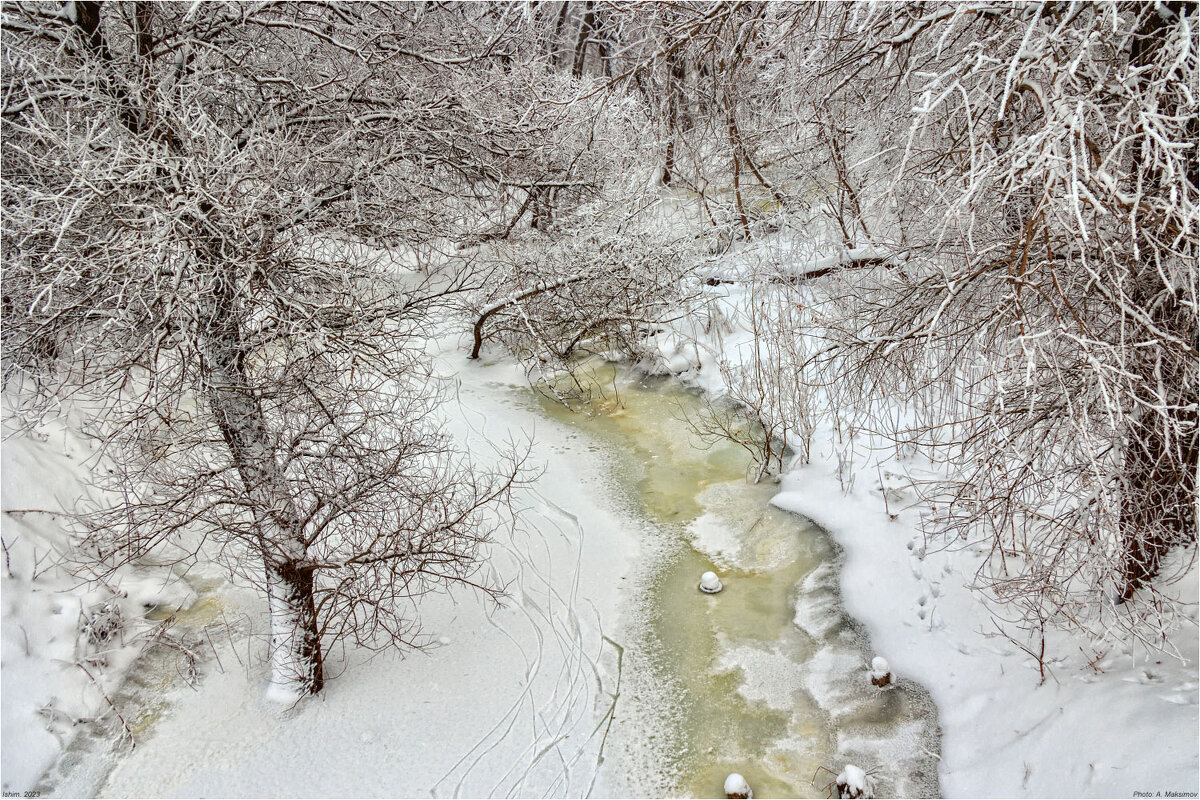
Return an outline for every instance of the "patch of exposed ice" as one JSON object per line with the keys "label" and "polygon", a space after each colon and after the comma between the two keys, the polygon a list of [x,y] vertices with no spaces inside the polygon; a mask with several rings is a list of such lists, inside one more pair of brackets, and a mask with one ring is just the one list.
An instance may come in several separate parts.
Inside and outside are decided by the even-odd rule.
{"label": "patch of exposed ice", "polygon": [[803,581],[795,603],[793,620],[795,625],[814,639],[819,641],[827,637],[843,620],[844,613],[836,593],[836,574],[833,564],[826,562],[814,569]]}
{"label": "patch of exposed ice", "polygon": [[740,563],[741,542],[735,531],[722,516],[707,510],[690,524],[688,531],[692,538],[693,546],[716,561],[728,565],[736,565]]}
{"label": "patch of exposed ice", "polygon": [[723,647],[718,662],[718,670],[723,672],[737,669],[741,671],[743,679],[737,692],[750,702],[761,702],[774,709],[790,710],[795,707],[794,694],[803,688],[794,658],[784,653],[777,646],[768,649],[751,645],[733,647]]}
{"label": "patch of exposed ice", "polygon": [[803,666],[802,675],[803,686],[814,698],[835,720],[853,713],[866,701],[870,699],[872,688],[862,677],[865,665],[860,654],[853,650],[835,646],[821,647]]}

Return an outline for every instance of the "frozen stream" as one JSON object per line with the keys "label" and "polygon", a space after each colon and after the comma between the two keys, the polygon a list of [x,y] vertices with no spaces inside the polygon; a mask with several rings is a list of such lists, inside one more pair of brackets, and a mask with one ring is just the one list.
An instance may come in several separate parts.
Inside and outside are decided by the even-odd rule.
{"label": "frozen stream", "polygon": [[[597,369],[592,399],[569,410],[551,398],[540,397],[542,412],[605,443],[608,467],[630,512],[648,525],[643,562],[625,635],[626,683],[614,724],[617,755],[629,794],[721,796],[724,778],[733,771],[745,775],[758,797],[827,796],[826,787],[846,762],[869,770],[882,796],[928,796],[938,794],[936,755],[940,739],[934,706],[922,688],[906,680],[881,691],[868,681],[869,654],[864,633],[839,607],[833,544],[822,531],[804,520],[768,505],[775,487],[747,483],[747,451],[725,441],[707,447],[693,434],[687,420],[700,412],[701,399],[672,380],[630,376],[608,366]],[[700,574],[714,569],[726,587],[717,595],[698,591]]]}
{"label": "frozen stream", "polygon": [[[165,646],[147,652],[114,699],[135,731],[136,750],[115,745],[103,731],[84,731],[37,788],[46,796],[478,797],[489,796],[720,796],[728,772],[746,775],[757,796],[825,796],[836,771],[849,762],[871,771],[880,796],[936,795],[939,734],[934,708],[923,689],[900,676],[898,685],[880,691],[868,681],[869,646],[860,628],[842,612],[837,589],[837,555],[824,532],[768,504],[775,487],[746,483],[747,453],[733,444],[699,447],[684,418],[700,409],[700,397],[669,380],[644,378],[601,366],[593,399],[572,411],[523,387],[512,365],[472,365],[463,371],[457,349],[441,363],[460,377],[459,401],[446,427],[485,461],[490,444],[534,433],[534,459],[546,473],[517,499],[524,522],[512,539],[496,542],[491,567],[511,596],[500,609],[464,594],[427,596],[419,609],[432,646],[420,654],[367,654],[347,648],[326,654],[331,678],[322,696],[285,710],[264,701],[263,603],[253,590],[235,588],[210,570],[187,576],[201,599],[177,616],[178,634],[205,644],[195,680],[181,673],[178,654]],[[698,592],[699,575],[710,568],[720,574],[726,589],[716,596]],[[151,619],[175,609],[150,609]]]}

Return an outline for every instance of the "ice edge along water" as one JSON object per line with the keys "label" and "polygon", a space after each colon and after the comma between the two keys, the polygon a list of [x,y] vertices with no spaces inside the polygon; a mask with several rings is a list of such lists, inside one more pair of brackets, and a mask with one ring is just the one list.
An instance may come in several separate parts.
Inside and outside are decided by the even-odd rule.
{"label": "ice edge along water", "polygon": [[[960,587],[969,554],[927,552],[912,514],[893,521],[875,507],[880,501],[859,490],[834,505],[828,498],[842,496],[831,462],[819,460],[785,479],[776,504],[821,522],[847,552],[841,582],[847,607],[866,624],[876,646],[902,673],[921,678],[938,700],[946,730],[941,773],[946,793],[953,796],[998,793],[1021,796],[1073,793],[1097,795],[1136,789],[1150,778],[1186,787],[1196,774],[1195,735],[1196,681],[1188,679],[1189,665],[1122,663],[1120,654],[1105,665],[1104,675],[1067,673],[1062,683],[1037,688],[1025,660],[1003,642],[977,634],[983,620],[977,602]],[[5,629],[7,675],[13,621],[22,617],[6,577]],[[989,749],[978,750],[978,719],[992,720]],[[367,723],[359,736],[366,744],[382,740],[384,727]],[[6,778],[19,772],[8,767],[24,748],[11,748],[12,737],[6,733]],[[408,718],[416,731],[445,727],[419,714]],[[250,681],[241,695],[222,692],[234,707],[257,694]],[[913,596],[912,617],[903,616],[893,598]],[[160,790],[180,782],[179,770],[171,769],[157,786]],[[496,751],[491,745],[474,741],[460,752]],[[275,728],[268,716],[260,716],[256,737]],[[237,731],[237,714],[230,720],[231,746],[248,731]],[[6,475],[6,509],[20,504],[7,498],[17,476]],[[1138,764],[1146,768],[1124,778],[1120,772]],[[455,791],[469,790],[470,782],[453,780]],[[503,380],[517,384],[521,378],[514,369]],[[1166,737],[1155,734],[1164,727],[1181,735]],[[456,606],[447,611],[433,610],[453,620]],[[448,647],[462,644],[452,630]],[[150,789],[155,783],[132,780],[132,784]],[[393,783],[380,789],[393,794],[398,784]],[[1102,691],[1105,703],[1095,703],[1096,691]],[[175,766],[194,763],[185,756]],[[6,444],[6,463],[14,450]],[[53,446],[31,448],[48,453]]]}
{"label": "ice edge along water", "polygon": [[[964,544],[927,541],[920,524],[924,507],[910,495],[889,506],[878,490],[874,453],[892,451],[890,443],[863,437],[849,475],[838,460],[835,432],[826,424],[815,431],[810,465],[791,463],[773,503],[810,519],[829,532],[844,554],[839,583],[847,612],[862,623],[878,651],[899,674],[912,676],[929,690],[937,704],[943,732],[940,771],[942,790],[950,797],[987,796],[1031,797],[1128,795],[1155,786],[1167,791],[1197,792],[1200,773],[1200,730],[1197,726],[1200,650],[1195,546],[1164,564],[1164,574],[1178,574],[1176,563],[1191,563],[1191,574],[1173,586],[1189,616],[1170,639],[1181,658],[1173,659],[1121,645],[1088,655],[1089,640],[1066,633],[1053,633],[1052,646],[1067,655],[1051,663],[1051,679],[1043,684],[1028,654],[999,634],[989,610],[969,586],[984,553]],[[736,364],[747,358],[746,303],[751,299],[745,285],[727,284],[705,289],[719,325],[686,319],[674,324],[657,341],[660,357],[681,380],[719,394],[725,391],[719,362],[724,359]],[[754,253],[727,255],[728,268],[737,273],[739,259],[752,264]],[[920,473],[925,464],[898,465]]]}

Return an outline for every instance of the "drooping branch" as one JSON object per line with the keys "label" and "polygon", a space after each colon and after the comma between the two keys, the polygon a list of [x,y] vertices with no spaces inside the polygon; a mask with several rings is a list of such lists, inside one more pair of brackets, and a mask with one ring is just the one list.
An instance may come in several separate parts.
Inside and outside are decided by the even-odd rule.
{"label": "drooping branch", "polygon": [[548,283],[541,283],[499,302],[493,304],[482,310],[473,327],[473,345],[469,358],[478,359],[483,339],[483,328],[489,318],[495,314],[505,309],[532,297],[548,292],[553,292],[566,286],[580,281],[587,277],[587,273],[579,273]]}

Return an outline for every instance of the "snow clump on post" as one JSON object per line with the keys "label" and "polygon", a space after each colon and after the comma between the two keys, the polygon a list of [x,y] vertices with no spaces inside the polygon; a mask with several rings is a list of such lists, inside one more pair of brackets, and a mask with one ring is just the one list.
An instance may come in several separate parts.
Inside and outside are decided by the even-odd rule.
{"label": "snow clump on post", "polygon": [[847,764],[836,778],[836,786],[839,798],[874,798],[873,787],[866,772],[857,766]]}
{"label": "snow clump on post", "polygon": [[[731,799],[750,800],[753,796],[753,792],[744,777],[737,773],[732,773],[726,779],[724,783],[724,789],[726,797]],[[705,573],[711,576],[712,573]]]}
{"label": "snow clump on post", "polygon": [[720,592],[724,587],[715,572],[707,571],[701,577],[699,586],[700,590],[706,593],[713,594]]}
{"label": "snow clump on post", "polygon": [[889,685],[893,680],[889,668],[888,662],[882,657],[877,656],[872,659],[871,681],[874,686],[881,687]]}

